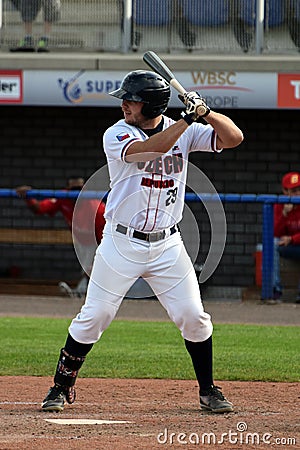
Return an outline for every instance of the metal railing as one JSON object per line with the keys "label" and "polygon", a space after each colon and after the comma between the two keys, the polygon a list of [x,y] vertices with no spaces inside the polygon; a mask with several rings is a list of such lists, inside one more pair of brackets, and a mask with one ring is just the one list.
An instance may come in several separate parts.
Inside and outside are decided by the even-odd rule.
{"label": "metal railing", "polygon": [[[231,54],[240,54],[247,51],[251,54],[272,53],[297,53],[300,47],[300,5],[298,0],[94,0],[61,0],[59,17],[53,21],[50,36],[50,49],[60,50],[120,52],[143,51],[150,49],[163,52],[181,52],[192,51],[200,53]],[[3,25],[0,31],[0,45],[3,50],[16,47],[24,35],[24,25],[20,8],[21,0],[2,0],[2,19]],[[33,21],[33,34],[36,41],[44,32],[44,18],[42,10]],[[31,6],[29,1],[22,4]]]}
{"label": "metal railing", "polygon": [[[273,267],[274,245],[274,213],[273,211],[275,203],[285,203],[300,204],[300,197],[292,197],[284,195],[256,194],[224,194],[186,193],[185,200],[188,203],[210,201],[220,201],[230,203],[262,203],[262,281],[261,300],[271,299],[273,294]],[[79,192],[73,191],[40,189],[33,189],[27,192],[27,198],[77,198]],[[97,199],[105,199],[107,192],[99,191],[86,191],[81,193],[82,198]],[[0,198],[19,198],[14,189],[0,189]]]}

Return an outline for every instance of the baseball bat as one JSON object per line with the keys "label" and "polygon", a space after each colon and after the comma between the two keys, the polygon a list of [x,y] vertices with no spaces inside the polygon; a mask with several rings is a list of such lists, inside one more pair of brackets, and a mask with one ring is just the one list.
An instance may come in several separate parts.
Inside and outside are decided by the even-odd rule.
{"label": "baseball bat", "polygon": [[[175,77],[175,76],[168,66],[167,66],[155,52],[151,51],[144,52],[143,58],[144,62],[157,73],[163,77],[179,94],[184,95],[187,91],[179,82]],[[200,116],[204,115],[207,109],[203,106],[198,106],[197,111]]]}
{"label": "baseball bat", "polygon": [[170,69],[161,59],[155,52],[151,51],[146,51],[143,57],[144,62],[157,73],[163,77],[170,85],[182,95],[186,93],[186,89],[180,84],[173,73]]}

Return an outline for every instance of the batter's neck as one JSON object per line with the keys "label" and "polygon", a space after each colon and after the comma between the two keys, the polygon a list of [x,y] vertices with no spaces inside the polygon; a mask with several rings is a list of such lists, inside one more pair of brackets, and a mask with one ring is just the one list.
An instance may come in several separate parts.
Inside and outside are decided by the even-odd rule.
{"label": "batter's neck", "polygon": [[161,131],[162,131],[163,127],[164,121],[163,117],[160,116],[159,118],[156,118],[152,120],[159,119],[153,127],[151,127],[141,128],[141,129],[144,133],[150,137],[151,136]]}

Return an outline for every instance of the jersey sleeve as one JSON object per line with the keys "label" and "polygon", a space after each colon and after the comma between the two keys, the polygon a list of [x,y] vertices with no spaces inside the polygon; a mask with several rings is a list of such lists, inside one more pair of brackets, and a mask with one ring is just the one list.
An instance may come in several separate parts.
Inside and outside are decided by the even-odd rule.
{"label": "jersey sleeve", "polygon": [[274,236],[279,238],[284,235],[291,236],[291,244],[296,245],[300,245],[300,233],[299,226],[294,224],[300,223],[300,219],[297,210],[288,214],[286,217],[282,213],[284,206],[283,204],[274,204]]}
{"label": "jersey sleeve", "polygon": [[190,148],[189,152],[203,151],[210,152],[216,152],[218,153],[222,151],[222,149],[217,149],[217,143],[216,145],[217,135],[215,131],[212,126],[208,124],[206,125],[200,123],[196,123],[189,127],[187,131],[189,136],[190,142]]}
{"label": "jersey sleeve", "polygon": [[138,135],[134,128],[127,125],[123,121],[123,123],[118,122],[118,123],[111,127],[104,133],[103,140],[104,150],[107,156],[108,161],[119,160],[125,162],[126,153],[128,149],[134,142],[143,140],[141,136]]}
{"label": "jersey sleeve", "polygon": [[[59,207],[58,200],[55,198],[48,198],[50,199],[46,199],[39,201],[38,205],[38,209],[35,213],[39,215],[48,214],[49,216],[53,216],[59,211]],[[31,206],[33,200],[35,199],[28,199],[27,202],[28,206]]]}
{"label": "jersey sleeve", "polygon": [[291,243],[294,245],[300,245],[300,232],[295,234],[292,237]]}

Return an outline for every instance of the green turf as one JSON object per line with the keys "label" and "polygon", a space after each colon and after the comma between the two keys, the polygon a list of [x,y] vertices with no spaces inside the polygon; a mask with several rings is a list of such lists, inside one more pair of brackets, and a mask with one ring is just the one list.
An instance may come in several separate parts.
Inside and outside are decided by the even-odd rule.
{"label": "green turf", "polygon": [[[81,377],[159,378],[174,379],[195,379],[192,365],[179,332],[171,322],[148,322],[114,321],[98,343],[94,346],[80,372]],[[300,380],[299,353],[299,327],[284,326],[231,325],[218,325],[214,326],[214,379],[229,380],[295,381]],[[0,375],[33,375],[38,376],[53,375],[56,365],[60,349],[64,344],[70,320],[63,319],[1,317],[0,322],[1,356]]]}

